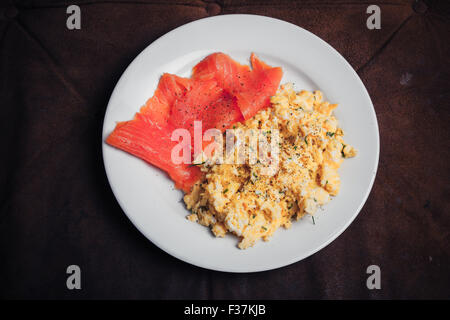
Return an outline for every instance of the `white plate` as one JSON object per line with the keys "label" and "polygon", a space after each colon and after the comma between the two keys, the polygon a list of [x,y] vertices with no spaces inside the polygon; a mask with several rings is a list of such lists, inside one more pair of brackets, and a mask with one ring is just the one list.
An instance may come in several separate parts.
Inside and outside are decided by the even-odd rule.
{"label": "white plate", "polygon": [[341,55],[328,44],[313,34],[295,25],[276,19],[253,15],[224,15],[203,19],[187,24],[168,33],[154,42],[141,52],[125,71],[112,93],[104,119],[103,141],[114,128],[116,121],[129,120],[155,91],[161,73],[167,72],[190,77],[191,68],[208,54],[219,51],[226,53],[241,63],[249,63],[250,52],[255,52],[262,60],[273,66],[282,66],[284,73],[282,82],[295,82],[295,89],[322,90],[330,102],[339,104],[336,115],[345,133],[345,140],[359,150],[357,157],[345,161],[339,170],[341,175],[341,193],[316,215],[315,226],[309,217],[295,222],[290,230],[280,229],[276,231],[270,242],[259,241],[254,247],[244,250],[237,249],[237,239],[231,235],[224,238],[214,238],[209,229],[186,219],[187,211],[182,202],[182,192],[173,188],[173,184],[163,172],[139,159],[103,143],[103,155],[106,172],[112,189],[122,209],[137,228],[152,242],[166,252],[184,261],[204,268],[232,272],[254,272],[278,268],[301,260],[323,248],[344,231],[355,218],[367,199],[376,175],[379,153],[379,136],[376,116],[369,95],[357,74]]}

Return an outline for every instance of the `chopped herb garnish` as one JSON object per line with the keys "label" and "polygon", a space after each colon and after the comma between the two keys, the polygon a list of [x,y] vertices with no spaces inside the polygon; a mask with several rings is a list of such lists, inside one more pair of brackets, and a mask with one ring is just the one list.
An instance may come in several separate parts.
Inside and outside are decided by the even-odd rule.
{"label": "chopped herb garnish", "polygon": [[332,137],[336,134],[333,132],[327,132],[326,135],[330,137]]}
{"label": "chopped herb garnish", "polygon": [[228,192],[228,188],[226,188],[223,192],[224,194]]}
{"label": "chopped herb garnish", "polygon": [[313,224],[315,225],[315,220],[314,216],[310,216],[312,217]]}
{"label": "chopped herb garnish", "polygon": [[204,161],[200,163],[194,163],[188,166],[189,167],[195,166],[199,166],[204,164],[207,162],[205,161]]}
{"label": "chopped herb garnish", "polygon": [[263,226],[261,228],[267,231],[267,228]]}

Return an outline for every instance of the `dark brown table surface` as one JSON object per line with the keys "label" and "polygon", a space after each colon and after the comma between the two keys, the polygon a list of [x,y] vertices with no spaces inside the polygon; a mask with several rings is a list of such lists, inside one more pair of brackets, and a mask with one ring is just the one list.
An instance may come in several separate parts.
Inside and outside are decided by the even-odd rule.
{"label": "dark brown table surface", "polygon": [[[0,296],[4,298],[62,298],[66,299],[119,298],[165,299],[170,298],[300,299],[309,298],[450,298],[449,134],[450,66],[450,12],[448,1],[409,1],[397,0],[375,1],[210,1],[164,0],[106,1],[23,1],[5,2],[0,9],[0,73],[1,137]],[[123,71],[138,53],[163,34],[190,21],[214,15],[231,13],[251,13],[283,19],[311,31],[329,43],[345,57],[361,77],[374,103],[380,128],[381,152],[377,177],[369,198],[358,217],[345,232],[327,247],[305,260],[277,270],[251,274],[232,274],[205,270],[177,260],[159,249],[138,232],[119,207],[109,187],[103,167],[100,142],[103,117],[110,94]],[[80,265],[82,272],[82,291],[66,289],[66,267],[72,264]],[[381,268],[381,290],[368,290],[366,286],[366,268],[373,263]],[[68,30],[66,8],[71,3],[79,4],[81,11],[81,30]],[[381,7],[381,30],[367,30],[367,6],[375,3]]]}

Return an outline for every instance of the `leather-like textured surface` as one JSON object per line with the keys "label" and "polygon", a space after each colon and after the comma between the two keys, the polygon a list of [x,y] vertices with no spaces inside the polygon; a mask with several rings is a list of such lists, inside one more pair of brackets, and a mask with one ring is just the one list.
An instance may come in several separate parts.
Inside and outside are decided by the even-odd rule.
{"label": "leather-like textured surface", "polygon": [[[99,1],[69,1],[81,7],[81,30],[67,30],[66,25],[68,1],[28,1],[8,1],[0,7],[0,89],[2,148],[1,156],[0,275],[0,296],[4,298],[162,298],[245,298],[290,299],[313,298],[450,298],[450,252],[449,159],[450,9],[447,1],[347,1],[223,1],[213,2],[177,0]],[[249,13],[271,16],[291,22],[311,31],[335,47],[357,71],[371,95],[380,125],[381,150],[378,174],[371,194],[359,216],[339,238],[318,253],[298,263],[273,271],[251,274],[229,274],[204,270],[179,261],[158,249],[137,231],[122,212],[109,187],[102,164],[100,139],[103,116],[110,95],[120,75],[136,55],[156,38],[183,24],[212,14]],[[66,290],[66,267],[71,264],[80,265],[82,272],[82,291]],[[382,290],[368,290],[366,286],[366,269],[370,264],[380,265]],[[375,3],[381,7],[381,30],[366,29],[367,6]]]}

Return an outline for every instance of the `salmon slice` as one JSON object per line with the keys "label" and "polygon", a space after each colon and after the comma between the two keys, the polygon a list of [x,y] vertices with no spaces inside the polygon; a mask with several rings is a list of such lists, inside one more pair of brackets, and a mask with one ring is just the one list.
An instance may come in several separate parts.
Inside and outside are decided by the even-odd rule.
{"label": "salmon slice", "polygon": [[141,108],[140,112],[147,115],[155,123],[159,125],[165,125],[167,122],[170,115],[171,107],[176,100],[185,95],[187,91],[191,89],[192,80],[188,78],[183,78],[172,74],[164,73],[161,77],[156,90],[153,96],[147,100],[146,104]]}
{"label": "salmon slice", "polygon": [[223,131],[234,123],[244,120],[237,103],[236,99],[221,87],[218,84],[215,80],[194,80],[193,85],[191,90],[187,92],[184,96],[174,102],[170,116],[169,123],[176,128],[185,128],[189,130],[193,136],[194,121],[202,121],[202,130],[203,132],[211,128],[215,128]]}
{"label": "salmon slice", "polygon": [[260,110],[270,106],[270,97],[275,94],[282,77],[282,69],[278,67],[271,67],[263,62],[252,52],[251,59],[252,70],[246,65],[242,65],[232,59],[227,55],[223,53],[214,53],[204,59],[194,67],[192,78],[199,80],[216,80],[218,85],[222,87],[232,95],[236,97],[238,106],[245,120],[251,118]]}
{"label": "salmon slice", "polygon": [[[172,132],[176,129],[181,128],[186,129],[191,133],[192,143],[194,138],[194,121],[202,121],[202,132],[212,128],[218,129],[222,132],[234,123],[243,121],[250,118],[263,108],[270,106],[270,96],[275,94],[282,76],[281,68],[274,68],[267,65],[252,54],[251,59],[252,69],[248,66],[239,64],[224,53],[214,53],[204,59],[194,67],[192,78],[184,78],[166,73],[162,75],[154,94],[146,103],[135,116],[133,120],[117,123],[116,127],[106,140],[108,144],[138,157],[167,172],[177,188],[189,193],[191,186],[200,179],[202,174],[198,167],[187,164],[175,164],[171,158],[172,149],[179,143],[171,140]],[[211,142],[202,142],[203,149]]]}
{"label": "salmon slice", "polygon": [[283,73],[281,67],[272,67],[262,62],[253,52],[251,56],[252,72],[247,85],[246,83],[247,90],[241,90],[237,96],[239,106],[243,115],[246,120],[253,117],[259,110],[266,108],[270,106],[270,97],[275,95],[280,83]]}
{"label": "salmon slice", "polygon": [[171,141],[171,135],[173,130],[172,126],[160,127],[151,120],[147,116],[137,113],[134,120],[118,123],[114,131],[110,134],[106,140],[107,143],[146,161],[151,164],[167,172],[170,177],[175,183],[176,187],[188,192],[193,184],[201,178],[201,172],[198,167],[185,164],[175,164],[171,159],[171,150],[178,142]]}

